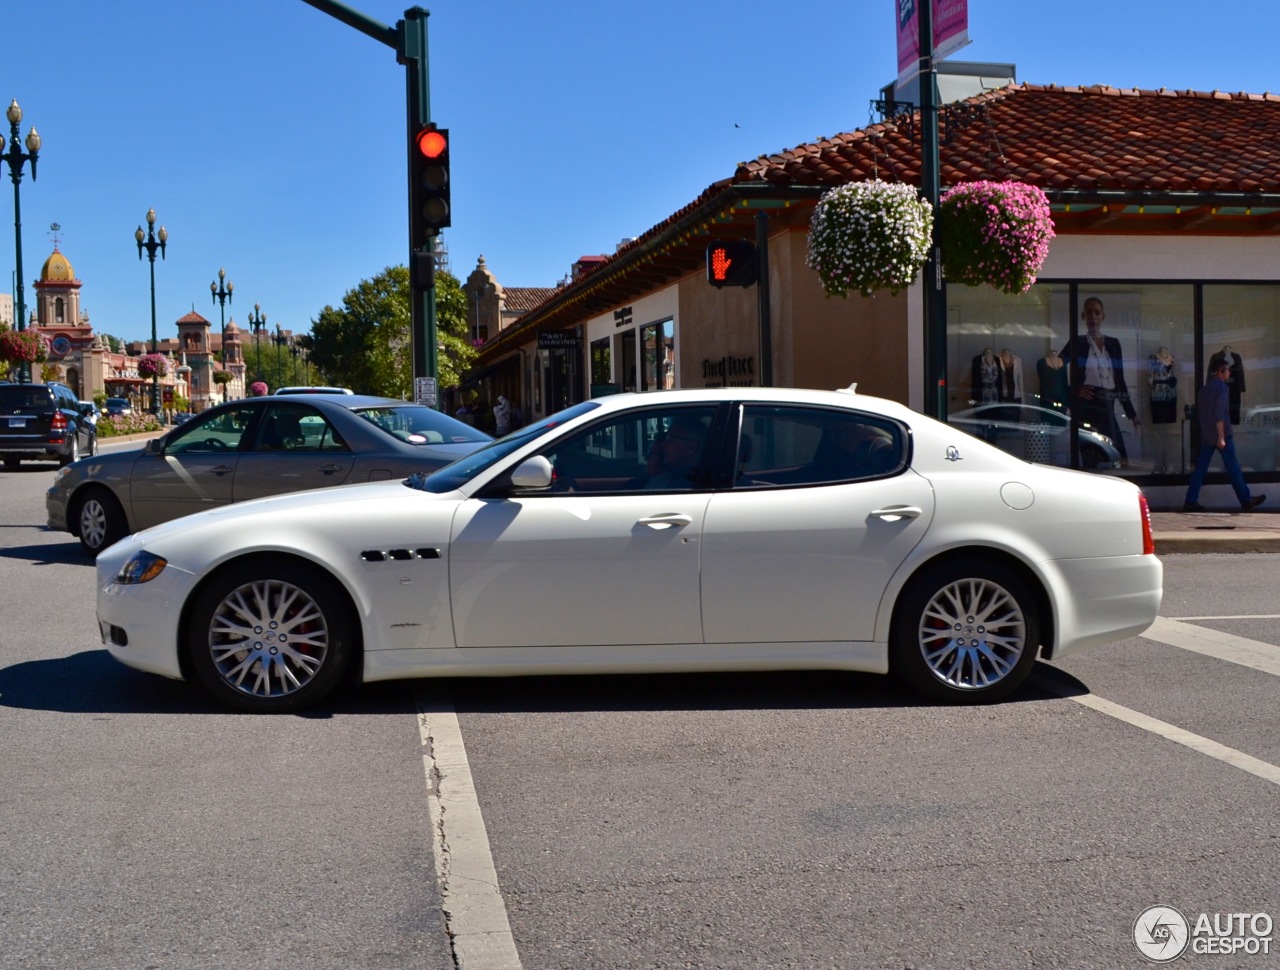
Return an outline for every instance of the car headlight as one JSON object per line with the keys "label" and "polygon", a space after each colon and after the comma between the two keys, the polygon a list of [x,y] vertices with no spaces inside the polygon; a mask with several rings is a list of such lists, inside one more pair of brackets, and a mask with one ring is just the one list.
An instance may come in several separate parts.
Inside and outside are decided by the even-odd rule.
{"label": "car headlight", "polygon": [[128,560],[115,577],[113,583],[120,585],[131,585],[149,582],[160,574],[168,564],[165,559],[143,550],[136,553]]}
{"label": "car headlight", "polygon": [[59,483],[72,473],[72,468],[68,465],[60,468],[55,474],[54,481],[55,485]]}

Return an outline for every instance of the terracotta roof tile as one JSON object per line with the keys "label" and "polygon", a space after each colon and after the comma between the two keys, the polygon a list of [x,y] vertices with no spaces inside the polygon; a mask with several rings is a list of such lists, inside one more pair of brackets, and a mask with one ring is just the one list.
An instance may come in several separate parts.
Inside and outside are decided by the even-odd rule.
{"label": "terracotta roof tile", "polygon": [[503,287],[504,308],[509,311],[525,312],[539,305],[556,292],[556,288],[542,287]]}

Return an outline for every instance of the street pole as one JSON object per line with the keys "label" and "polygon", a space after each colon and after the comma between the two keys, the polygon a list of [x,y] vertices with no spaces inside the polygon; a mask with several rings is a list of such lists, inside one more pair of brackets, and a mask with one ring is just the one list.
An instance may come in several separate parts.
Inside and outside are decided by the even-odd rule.
{"label": "street pole", "polygon": [[220,306],[221,324],[221,338],[220,351],[222,355],[222,362],[225,369],[226,363],[226,339],[225,306],[227,302],[231,301],[234,284],[226,281],[226,272],[224,268],[220,268],[218,272],[218,280],[216,284],[211,282],[210,287],[212,298]]}
{"label": "street pole", "polygon": [[249,313],[248,318],[254,337],[256,363],[255,374],[255,380],[261,381],[262,377],[261,366],[261,333],[266,326],[267,316],[261,312],[260,305],[255,303],[253,312]]}
{"label": "street pole", "polygon": [[[10,137],[8,151],[0,157],[9,164],[10,176],[14,186],[16,284],[15,288],[17,332],[23,332],[26,328],[26,309],[25,305],[19,186],[21,181],[23,163],[29,159],[31,163],[31,178],[36,181],[36,168],[41,139],[34,127],[30,129],[26,142],[28,153],[22,153],[19,138],[19,124],[24,116],[15,98],[7,110],[7,117],[10,123]],[[26,383],[31,381],[30,364],[24,361],[19,367],[19,383]]]}
{"label": "street pole", "polygon": [[923,272],[924,414],[939,420],[946,421],[946,382],[947,364],[946,331],[946,308],[942,280],[941,254],[938,239],[937,213],[940,196],[940,162],[938,138],[938,105],[934,49],[933,0],[923,0],[916,4],[919,21],[919,83],[922,138],[921,191],[935,213],[932,242]]}
{"label": "street pole", "polygon": [[[145,248],[150,262],[151,349],[151,353],[156,354],[158,350],[154,267],[157,249],[164,260],[167,241],[167,229],[162,225],[157,234],[155,230],[156,216],[154,208],[149,208],[146,217],[148,228],[145,234],[141,226],[137,228],[135,235],[140,261]],[[152,385],[151,414],[158,417],[159,411],[159,400],[158,373],[152,373]]]}

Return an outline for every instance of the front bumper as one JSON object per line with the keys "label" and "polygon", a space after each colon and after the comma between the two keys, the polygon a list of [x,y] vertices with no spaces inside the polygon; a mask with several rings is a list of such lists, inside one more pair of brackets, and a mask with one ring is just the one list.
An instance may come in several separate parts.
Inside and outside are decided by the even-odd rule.
{"label": "front bumper", "polygon": [[130,537],[106,550],[97,558],[97,618],[103,643],[115,659],[133,668],[175,679],[184,679],[179,658],[180,626],[182,608],[197,577],[193,573],[170,564],[155,579],[143,584],[119,585],[112,581],[124,564],[142,546]]}

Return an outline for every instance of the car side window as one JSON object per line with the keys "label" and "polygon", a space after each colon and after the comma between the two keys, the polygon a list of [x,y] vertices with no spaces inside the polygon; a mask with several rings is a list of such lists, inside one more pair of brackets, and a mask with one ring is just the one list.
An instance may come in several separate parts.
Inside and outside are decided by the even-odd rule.
{"label": "car side window", "polygon": [[258,427],[252,450],[258,452],[303,452],[346,451],[345,447],[326,418],[317,411],[307,406],[292,404],[281,404],[268,407]]}
{"label": "car side window", "polygon": [[555,444],[554,448],[544,453],[553,466],[552,493],[597,493],[651,491],[687,491],[703,487],[707,477],[710,432],[715,406],[667,407],[617,413]]}
{"label": "car side window", "polygon": [[193,454],[214,454],[238,450],[245,432],[249,428],[257,408],[244,406],[197,416],[182,426],[165,443],[165,453],[170,455]]}
{"label": "car side window", "polygon": [[827,409],[748,404],[743,411],[735,488],[808,486],[880,478],[900,472],[906,463],[906,431],[895,422],[868,414]]}

